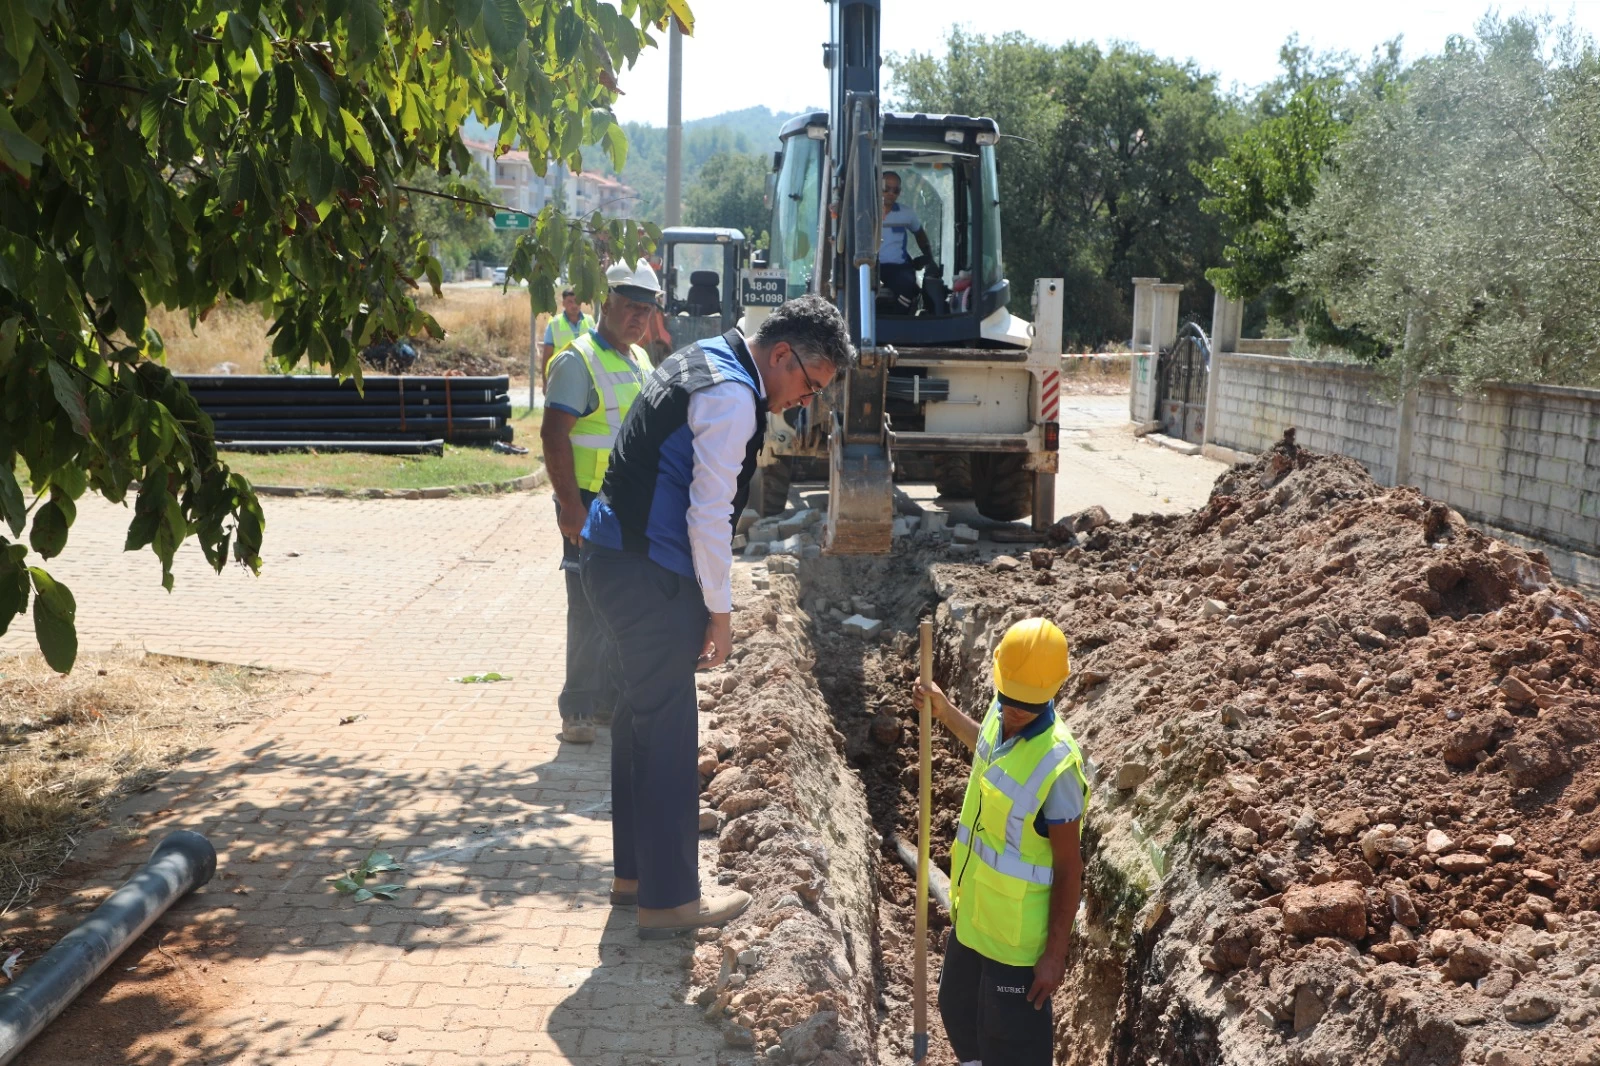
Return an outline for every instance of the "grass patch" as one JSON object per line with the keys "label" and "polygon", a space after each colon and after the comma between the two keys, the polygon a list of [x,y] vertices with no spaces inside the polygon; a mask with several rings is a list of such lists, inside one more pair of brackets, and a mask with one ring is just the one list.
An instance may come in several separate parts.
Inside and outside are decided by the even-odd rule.
{"label": "grass patch", "polygon": [[262,485],[353,490],[368,489],[419,489],[511,480],[533,472],[542,464],[538,435],[543,409],[516,408],[512,420],[517,445],[529,448],[529,455],[500,454],[486,448],[446,446],[443,456],[390,456],[347,453],[288,452],[265,454],[226,452],[224,457],[231,469]]}
{"label": "grass patch", "polygon": [[149,788],[187,753],[207,743],[219,731],[260,717],[291,689],[290,677],[258,669],[117,651],[98,658],[80,656],[72,675],[56,674],[37,653],[0,660],[0,915],[25,904],[69,855],[76,837],[99,820],[123,797]]}

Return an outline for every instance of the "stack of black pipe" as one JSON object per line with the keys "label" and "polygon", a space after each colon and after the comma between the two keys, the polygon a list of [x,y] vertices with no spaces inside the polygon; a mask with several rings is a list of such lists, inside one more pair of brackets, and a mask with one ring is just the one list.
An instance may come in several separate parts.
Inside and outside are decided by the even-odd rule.
{"label": "stack of black pipe", "polygon": [[230,449],[261,451],[307,449],[393,453],[439,452],[444,442],[485,446],[513,438],[508,377],[366,375],[359,391],[354,382],[318,375],[179,375],[203,410],[213,419],[217,443]]}

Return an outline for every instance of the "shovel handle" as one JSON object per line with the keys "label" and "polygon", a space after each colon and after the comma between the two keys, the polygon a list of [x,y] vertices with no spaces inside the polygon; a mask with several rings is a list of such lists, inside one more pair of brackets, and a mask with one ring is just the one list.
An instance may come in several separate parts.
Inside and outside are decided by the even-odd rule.
{"label": "shovel handle", "polygon": [[[913,976],[914,1030],[914,1063],[926,1062],[928,1045],[927,1004],[927,959],[931,802],[931,699],[925,696],[919,703],[919,820],[918,824],[914,972]],[[933,634],[931,620],[923,620],[920,625],[920,678],[925,688],[932,683]]]}

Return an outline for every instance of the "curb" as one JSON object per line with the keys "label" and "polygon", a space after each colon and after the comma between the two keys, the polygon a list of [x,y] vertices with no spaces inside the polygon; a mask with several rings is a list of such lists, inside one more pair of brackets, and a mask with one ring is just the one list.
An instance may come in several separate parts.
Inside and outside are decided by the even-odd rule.
{"label": "curb", "polygon": [[447,498],[454,495],[485,495],[534,490],[546,484],[548,480],[546,469],[542,466],[529,474],[505,481],[476,483],[415,489],[347,489],[260,485],[252,486],[259,496],[287,497],[377,499],[403,499],[410,500]]}

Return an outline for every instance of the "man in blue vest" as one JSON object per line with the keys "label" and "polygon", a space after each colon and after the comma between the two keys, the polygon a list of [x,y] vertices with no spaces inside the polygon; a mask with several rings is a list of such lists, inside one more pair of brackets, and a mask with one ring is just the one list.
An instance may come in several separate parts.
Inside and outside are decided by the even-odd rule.
{"label": "man in blue vest", "polygon": [[736,329],[675,352],[652,374],[624,423],[599,495],[591,506],[583,534],[583,585],[620,652],[623,693],[612,727],[613,904],[637,904],[640,935],[646,939],[667,938],[728,921],[749,906],[749,894],[737,891],[709,898],[702,895],[698,872],[698,726],[694,672],[719,667],[731,652],[731,542],[761,447],[766,416],[810,403],[854,358],[847,325],[834,305],[809,294],[778,307],[749,341]]}
{"label": "man in blue vest", "polygon": [[1062,630],[1045,618],[1029,618],[1012,625],[995,648],[993,670],[995,697],[981,723],[964,715],[936,685],[913,685],[913,699],[930,698],[932,714],[975,754],[950,859],[953,928],[948,935],[939,988],[939,1008],[952,1049],[961,1066],[1049,1066],[1054,1059],[1051,996],[1062,981],[1081,885],[1080,823],[1090,794],[1078,743],[1055,713],[1054,699],[1069,673],[1068,646]]}

